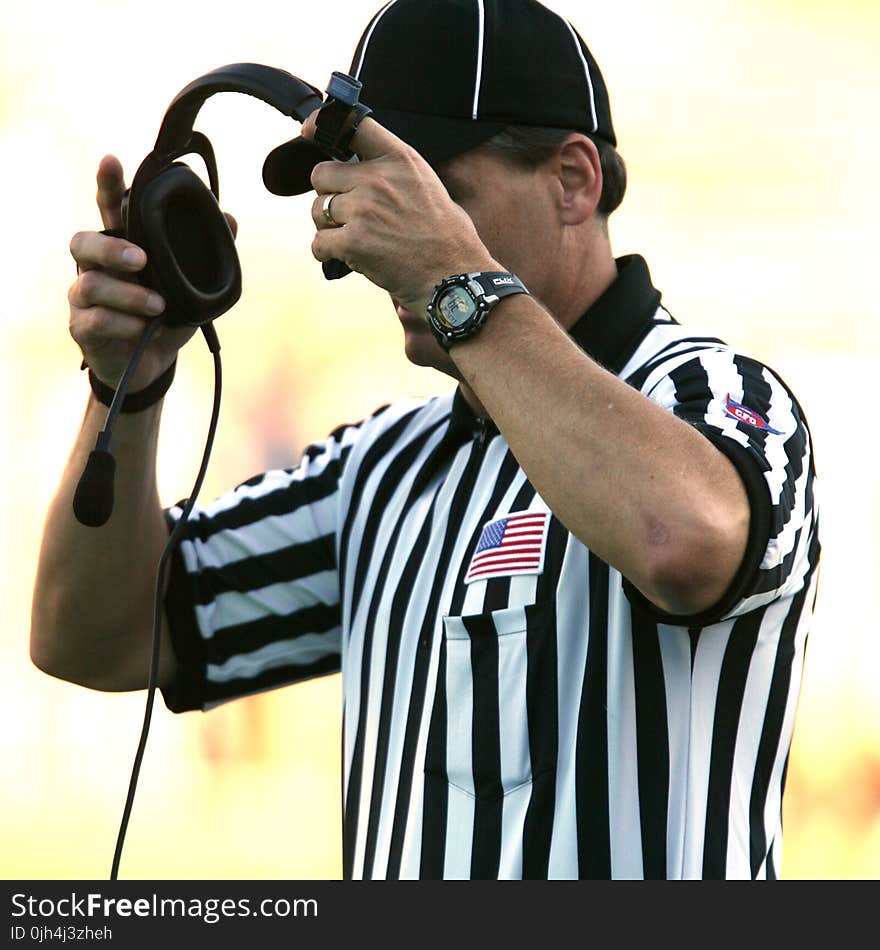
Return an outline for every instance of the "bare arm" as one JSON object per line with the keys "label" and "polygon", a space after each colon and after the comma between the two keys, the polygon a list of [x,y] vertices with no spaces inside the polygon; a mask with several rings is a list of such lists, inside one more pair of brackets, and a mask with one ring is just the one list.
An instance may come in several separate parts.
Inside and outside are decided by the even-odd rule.
{"label": "bare arm", "polygon": [[[47,673],[92,688],[115,691],[143,688],[147,685],[152,645],[156,567],[168,534],[157,495],[154,471],[160,409],[156,406],[120,420],[115,437],[116,476],[114,512],[102,528],[84,527],[73,517],[73,494],[108,410],[90,396],[82,427],[46,517],[33,596],[30,648],[33,662]],[[161,686],[172,678],[176,666],[166,627],[163,621],[159,681]]]}
{"label": "bare arm", "polygon": [[[534,300],[516,295],[501,302],[495,319],[490,319],[481,334],[449,350],[456,365],[497,424],[532,483],[567,528],[605,561],[619,569],[653,604],[674,615],[693,614],[711,607],[724,595],[742,561],[749,532],[749,504],[743,482],[728,458],[700,433],[592,361]],[[528,386],[510,386],[510,379],[530,380]]]}
{"label": "bare arm", "polygon": [[[744,484],[729,459],[699,432],[605,370],[584,353],[536,300],[519,295],[504,299],[478,336],[453,346],[448,353],[458,373],[501,430],[530,481],[569,530],[601,558],[614,567],[658,607],[670,614],[697,614],[718,602],[731,584],[745,555],[750,523],[750,507]],[[312,250],[317,259],[339,258],[383,288],[413,314],[424,315],[432,286],[442,274],[506,270],[483,242],[467,212],[453,203],[437,176],[415,152],[369,117],[360,126],[352,142],[364,161],[356,164],[320,163],[311,174],[318,195],[311,211],[317,229]],[[557,231],[593,214],[601,185],[595,154],[588,173],[572,175],[573,166],[561,167],[551,191],[543,178],[544,194],[553,195]],[[475,208],[486,232],[498,241],[499,233],[485,205]],[[322,216],[322,195],[334,194],[332,225]],[[312,119],[302,129],[310,135]],[[547,215],[548,199],[539,208]]]}
{"label": "bare arm", "polygon": [[[129,690],[147,687],[152,643],[157,564],[168,535],[156,488],[155,465],[161,402],[139,413],[120,415],[115,432],[115,505],[109,521],[100,528],[82,526],[73,516],[72,499],[87,459],[108,411],[90,394],[82,426],[46,518],[33,595],[30,647],[32,660],[41,670],[63,679],[101,690]],[[70,331],[94,373],[108,385],[116,385],[146,322],[160,312],[165,302],[131,279],[145,265],[145,254],[128,242],[94,232],[81,232],[72,238],[71,249],[79,274],[70,289]],[[162,329],[151,342],[133,379],[130,391],[143,389],[169,366],[193,331]],[[120,228],[124,179],[119,161],[109,155],[99,165],[97,201],[105,228]],[[174,675],[176,664],[166,626],[163,622],[159,683],[166,684]]]}

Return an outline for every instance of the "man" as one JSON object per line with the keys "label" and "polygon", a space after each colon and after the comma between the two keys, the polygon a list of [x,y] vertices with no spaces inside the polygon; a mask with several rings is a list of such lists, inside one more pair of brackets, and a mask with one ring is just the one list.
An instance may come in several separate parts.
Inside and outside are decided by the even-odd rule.
{"label": "man", "polygon": [[[442,398],[394,403],[308,449],[298,468],[259,475],[192,516],[174,560],[165,600],[159,681],[169,709],[193,709],[343,669],[344,865],[345,877],[470,878],[772,878],[780,872],[782,795],[819,556],[810,436],[797,401],[775,373],[717,340],[686,330],[663,308],[640,256],[614,260],[606,224],[626,184],[603,81],[593,56],[570,24],[533,0],[392,0],[367,25],[351,64],[376,119],[365,118],[353,141],[360,163],[320,163],[312,173],[315,258],[342,260],[389,293],[404,331],[407,358],[454,376],[458,388]],[[34,599],[32,656],[41,669],[93,688],[119,690],[145,687],[151,636],[153,567],[182,508],[161,509],[153,473],[160,402],[119,419],[116,507],[106,527],[85,530],[71,517],[71,496],[105,411],[94,399],[47,522]],[[106,234],[80,233],[71,243],[81,274],[71,288],[71,330],[96,378],[114,385],[144,324],[164,303],[129,280],[144,264],[144,253]],[[314,118],[265,165],[266,184],[283,194],[298,190],[295,159],[313,133]],[[146,388],[170,366],[188,333],[163,330],[145,356],[131,390]],[[109,157],[99,168],[99,202],[106,227],[119,226],[122,171]]]}

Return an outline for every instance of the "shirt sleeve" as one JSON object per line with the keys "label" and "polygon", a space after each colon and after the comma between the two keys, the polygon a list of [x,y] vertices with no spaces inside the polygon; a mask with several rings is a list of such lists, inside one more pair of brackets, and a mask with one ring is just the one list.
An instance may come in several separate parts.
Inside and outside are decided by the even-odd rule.
{"label": "shirt sleeve", "polygon": [[629,581],[624,584],[629,600],[661,622],[690,626],[703,626],[743,614],[801,589],[819,558],[814,468],[810,432],[804,415],[792,391],[770,367],[721,347],[669,360],[670,365],[648,377],[642,390],[654,400],[703,433],[733,463],[743,481],[750,504],[750,529],[745,556],[728,590],[717,604],[695,616],[674,616],[658,610]]}
{"label": "shirt sleeve", "polygon": [[[194,508],[171,558],[165,609],[178,666],[178,677],[162,692],[166,707],[175,712],[212,707],[228,700],[338,671],[340,667],[341,619],[336,551],[340,477],[361,425],[338,428],[325,442],[308,447],[297,468],[271,471],[253,477],[204,508]],[[165,511],[170,531],[181,517],[183,502]]]}

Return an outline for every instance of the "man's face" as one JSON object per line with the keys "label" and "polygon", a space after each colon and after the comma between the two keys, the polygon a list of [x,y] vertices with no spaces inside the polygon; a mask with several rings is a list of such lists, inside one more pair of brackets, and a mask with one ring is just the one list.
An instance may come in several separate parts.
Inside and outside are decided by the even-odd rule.
{"label": "man's face", "polygon": [[[522,168],[506,158],[486,150],[476,149],[457,156],[442,165],[437,171],[450,196],[471,218],[480,237],[494,258],[508,270],[517,274],[537,297],[549,249],[546,239],[550,222],[546,191],[540,172]],[[415,314],[393,301],[405,335],[405,351],[408,359],[417,365],[430,366],[456,378],[461,378],[451,358],[435,340],[424,314]],[[437,274],[436,282],[453,275]]]}

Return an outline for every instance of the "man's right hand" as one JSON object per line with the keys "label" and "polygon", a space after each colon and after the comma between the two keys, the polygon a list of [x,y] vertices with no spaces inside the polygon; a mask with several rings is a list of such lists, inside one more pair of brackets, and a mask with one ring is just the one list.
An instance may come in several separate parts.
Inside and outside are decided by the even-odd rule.
{"label": "man's right hand", "polygon": [[[46,516],[33,591],[30,649],[35,666],[54,676],[95,689],[118,691],[144,688],[148,685],[153,647],[156,568],[169,537],[158,492],[155,473],[159,426],[159,408],[122,417],[115,433],[114,507],[110,519],[98,529],[82,525],[74,516],[72,502],[100,426],[105,422],[107,411],[91,402]],[[75,235],[70,245],[79,273],[70,291],[70,331],[94,373],[108,385],[116,385],[144,328],[156,316],[149,308],[149,290],[136,283],[146,261],[143,251],[129,242],[91,231]],[[194,328],[162,328],[149,344],[132,382],[132,392],[145,387],[172,363],[179,348],[194,334]],[[106,156],[98,169],[98,204],[105,229],[122,228],[121,203],[125,188],[122,168],[116,157]],[[159,684],[172,680],[177,663],[164,619],[161,630]]]}
{"label": "man's right hand", "polygon": [[[124,239],[111,237],[95,231],[82,231],[73,236],[69,247],[77,266],[78,275],[68,293],[70,308],[69,330],[93,373],[108,386],[116,386],[147,323],[160,317],[166,305],[160,294],[138,283],[138,274],[147,263],[144,250]],[[149,344],[131,382],[129,392],[136,392],[150,384],[175,360],[178,350],[195,334],[195,328],[162,326]],[[104,229],[121,229],[123,225],[121,204],[126,188],[122,165],[115,156],[107,155],[100,162],[97,174],[97,202]],[[227,215],[234,235],[236,231],[235,219]]]}

